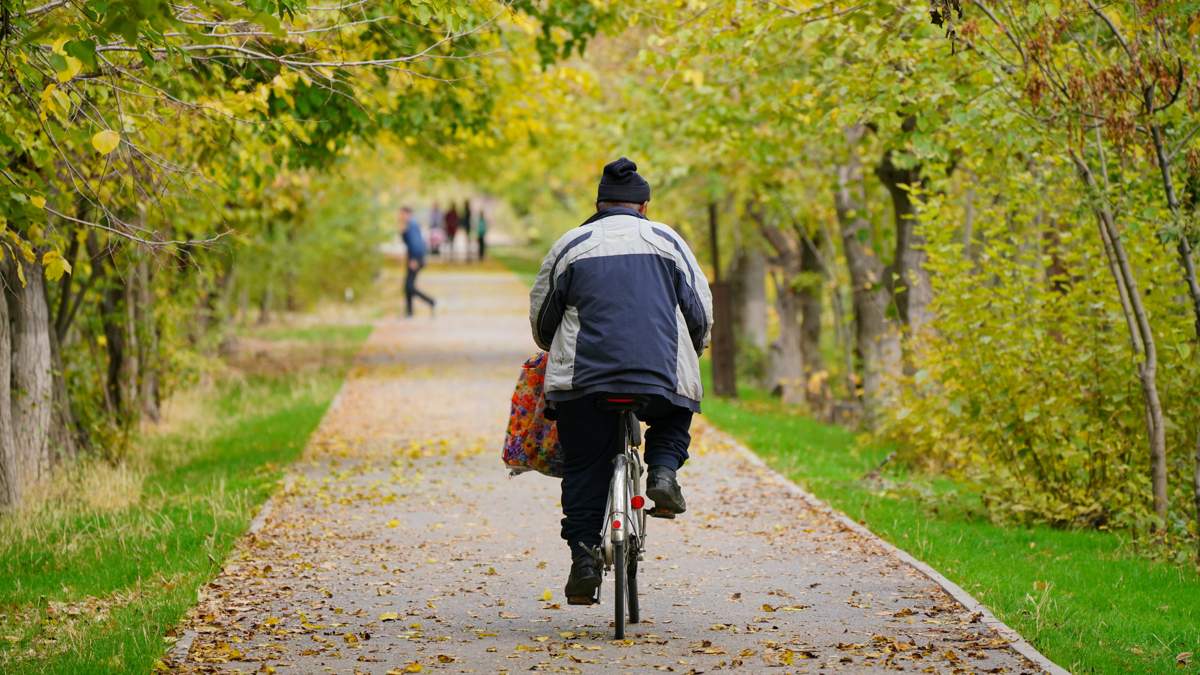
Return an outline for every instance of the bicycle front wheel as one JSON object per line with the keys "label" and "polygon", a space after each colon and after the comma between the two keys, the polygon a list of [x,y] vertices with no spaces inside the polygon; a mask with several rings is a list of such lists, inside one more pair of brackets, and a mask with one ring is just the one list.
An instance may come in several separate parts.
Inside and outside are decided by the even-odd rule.
{"label": "bicycle front wheel", "polygon": [[614,633],[615,639],[624,639],[625,633],[625,618],[627,594],[627,567],[628,561],[626,541],[618,541],[613,543],[613,567],[615,580],[614,587],[615,596],[614,609]]}

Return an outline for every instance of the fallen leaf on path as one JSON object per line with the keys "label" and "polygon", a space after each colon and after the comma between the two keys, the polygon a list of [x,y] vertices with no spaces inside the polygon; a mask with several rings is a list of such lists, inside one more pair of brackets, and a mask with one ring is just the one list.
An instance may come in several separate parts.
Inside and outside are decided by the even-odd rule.
{"label": "fallen leaf on path", "polygon": [[703,641],[692,643],[691,648],[692,653],[697,653],[715,655],[726,654],[725,648],[715,645],[710,640],[703,640]]}

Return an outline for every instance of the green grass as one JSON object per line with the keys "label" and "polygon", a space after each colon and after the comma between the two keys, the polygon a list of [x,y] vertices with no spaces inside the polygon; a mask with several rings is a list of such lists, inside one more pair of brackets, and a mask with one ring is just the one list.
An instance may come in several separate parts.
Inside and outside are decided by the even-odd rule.
{"label": "green grass", "polygon": [[889,463],[880,482],[864,481],[863,476],[880,465],[889,452],[885,447],[860,447],[853,433],[838,427],[822,424],[792,412],[762,392],[743,388],[738,401],[709,398],[704,403],[705,418],[739,438],[772,466],[894,544],[934,567],[972,594],[1054,661],[1074,672],[1180,672],[1175,656],[1193,651],[1200,662],[1200,577],[1192,570],[1138,556],[1121,535],[1104,532],[996,525],[987,519],[971,489],[943,478],[914,475]]}
{"label": "green grass", "polygon": [[[48,505],[39,510],[0,521],[0,673],[148,672],[167,646],[163,636],[195,601],[197,589],[212,577],[263,501],[271,494],[287,464],[298,457],[344,377],[351,356],[370,330],[356,326],[317,329],[276,339],[304,339],[324,356],[299,368],[244,376],[219,385],[193,402],[190,418],[173,431],[144,437],[136,443],[130,462],[138,467],[122,473],[100,464],[80,467],[78,481],[107,470],[89,484],[98,490],[129,491],[132,495],[113,494],[110,505]],[[121,481],[112,476],[136,475],[136,479]]]}
{"label": "green grass", "polygon": [[490,256],[516,274],[527,284],[531,286],[539,270],[544,251],[539,252],[530,247],[502,247],[488,252]]}
{"label": "green grass", "polygon": [[304,327],[269,327],[252,329],[248,334],[253,337],[268,340],[291,340],[314,343],[337,343],[347,340],[361,341],[369,334],[371,326],[316,325]]}

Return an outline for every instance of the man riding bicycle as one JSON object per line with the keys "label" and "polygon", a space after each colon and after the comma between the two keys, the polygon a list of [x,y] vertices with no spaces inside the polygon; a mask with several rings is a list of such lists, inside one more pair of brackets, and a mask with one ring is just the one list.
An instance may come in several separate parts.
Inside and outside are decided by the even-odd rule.
{"label": "man riding bicycle", "polygon": [[561,534],[571,548],[572,565],[564,593],[573,604],[593,597],[601,581],[600,563],[592,553],[600,541],[613,459],[621,449],[616,413],[597,406],[596,399],[605,394],[633,394],[645,402],[637,416],[647,424],[645,460],[649,467],[646,495],[655,502],[652,514],[671,517],[687,510],[675,473],[687,459],[692,415],[699,411],[702,393],[698,357],[709,343],[713,316],[711,295],[706,277],[686,243],[675,231],[646,217],[651,188],[630,160],[623,157],[605,166],[598,190],[595,215],[560,238],[544,259],[530,295],[530,317],[534,341],[549,354],[545,382],[546,399],[556,418],[565,461],[561,500],[564,514]]}

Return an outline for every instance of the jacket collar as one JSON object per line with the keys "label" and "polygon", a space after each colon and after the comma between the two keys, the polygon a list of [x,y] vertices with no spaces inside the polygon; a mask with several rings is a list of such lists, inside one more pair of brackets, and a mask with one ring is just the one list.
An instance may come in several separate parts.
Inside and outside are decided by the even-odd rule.
{"label": "jacket collar", "polygon": [[633,216],[640,219],[646,220],[647,218],[635,209],[624,207],[616,207],[598,211],[586,220],[581,226],[589,225],[597,221],[611,216],[620,215],[626,215]]}

